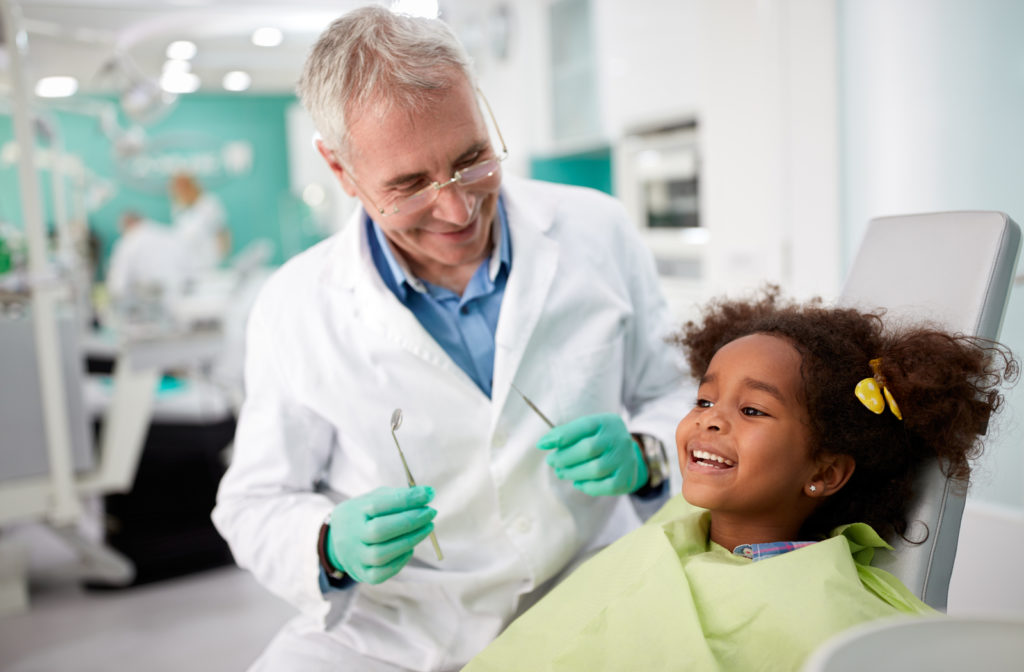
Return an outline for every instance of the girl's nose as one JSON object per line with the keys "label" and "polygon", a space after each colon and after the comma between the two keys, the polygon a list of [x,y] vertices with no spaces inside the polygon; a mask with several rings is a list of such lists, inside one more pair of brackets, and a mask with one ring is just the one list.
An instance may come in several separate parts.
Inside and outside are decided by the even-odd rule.
{"label": "girl's nose", "polygon": [[715,406],[713,406],[700,415],[699,415],[696,422],[698,427],[711,431],[724,431],[728,429],[728,423]]}

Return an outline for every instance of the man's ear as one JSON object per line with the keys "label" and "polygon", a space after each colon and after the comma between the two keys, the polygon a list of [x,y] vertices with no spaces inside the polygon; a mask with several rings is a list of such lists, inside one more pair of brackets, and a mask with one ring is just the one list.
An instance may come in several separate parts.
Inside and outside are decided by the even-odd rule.
{"label": "man's ear", "polygon": [[852,475],[855,469],[855,461],[853,457],[843,454],[822,455],[818,460],[818,468],[812,479],[811,483],[805,490],[810,496],[825,497],[834,494],[844,486]]}
{"label": "man's ear", "polygon": [[349,179],[347,171],[337,159],[334,152],[326,147],[322,139],[316,139],[315,144],[318,151],[324,159],[331,171],[337,178],[343,189],[347,195],[353,198],[357,196],[354,183]]}

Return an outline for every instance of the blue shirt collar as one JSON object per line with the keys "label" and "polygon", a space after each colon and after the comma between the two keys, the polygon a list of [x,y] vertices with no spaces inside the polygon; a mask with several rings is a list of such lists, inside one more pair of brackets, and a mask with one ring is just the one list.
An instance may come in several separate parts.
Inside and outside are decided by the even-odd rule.
{"label": "blue shirt collar", "polygon": [[[383,276],[386,270],[390,275],[391,281],[386,283],[393,288],[400,299],[404,301],[409,287],[420,293],[429,291],[426,285],[411,272],[404,260],[394,254],[383,231],[366,213],[364,222],[374,237],[378,253],[386,263],[387,268],[382,268],[378,261],[378,270]],[[488,276],[492,283],[502,268],[510,272],[511,262],[511,249],[506,210],[503,201],[504,197],[499,195],[496,220],[492,225],[492,239],[499,239],[499,245],[492,252],[488,265]]]}

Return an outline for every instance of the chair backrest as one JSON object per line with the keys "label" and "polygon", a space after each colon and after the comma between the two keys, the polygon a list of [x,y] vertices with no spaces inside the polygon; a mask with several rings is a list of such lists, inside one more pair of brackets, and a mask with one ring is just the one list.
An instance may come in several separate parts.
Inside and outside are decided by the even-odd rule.
{"label": "chair backrest", "polygon": [[[840,303],[870,310],[885,308],[889,318],[931,321],[955,332],[995,339],[999,334],[1021,245],[1020,227],[1004,213],[974,211],[911,215],[879,218],[871,220],[840,295]],[[879,555],[877,564],[895,575],[925,603],[944,611],[954,561],[965,497],[942,474],[937,463],[927,466],[918,477],[916,499],[910,508],[908,538],[919,539],[927,532],[927,539],[923,544],[894,543],[895,553]]]}
{"label": "chair backrest", "polygon": [[1006,670],[1019,669],[1024,655],[1024,618],[1007,616],[982,618],[956,617],[887,620],[870,622],[838,634],[813,653],[801,668],[801,672],[861,672],[867,669],[877,672],[904,672],[917,669],[932,672],[958,672],[971,669]]}

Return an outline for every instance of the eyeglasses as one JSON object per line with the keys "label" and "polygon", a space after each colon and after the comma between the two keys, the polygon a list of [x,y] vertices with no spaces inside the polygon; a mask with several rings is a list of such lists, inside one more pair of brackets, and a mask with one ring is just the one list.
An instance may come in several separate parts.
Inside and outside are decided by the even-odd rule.
{"label": "eyeglasses", "polygon": [[508,156],[508,150],[490,105],[483,93],[478,88],[477,92],[483,101],[502,146],[501,154],[460,170],[456,170],[450,179],[443,182],[434,182],[410,195],[398,198],[386,208],[379,207],[368,194],[352,177],[352,171],[349,169],[349,176],[381,217],[386,217],[401,213],[406,214],[414,214],[428,207],[436,201],[442,189],[454,184],[464,187],[483,182],[500,174],[500,165]]}

